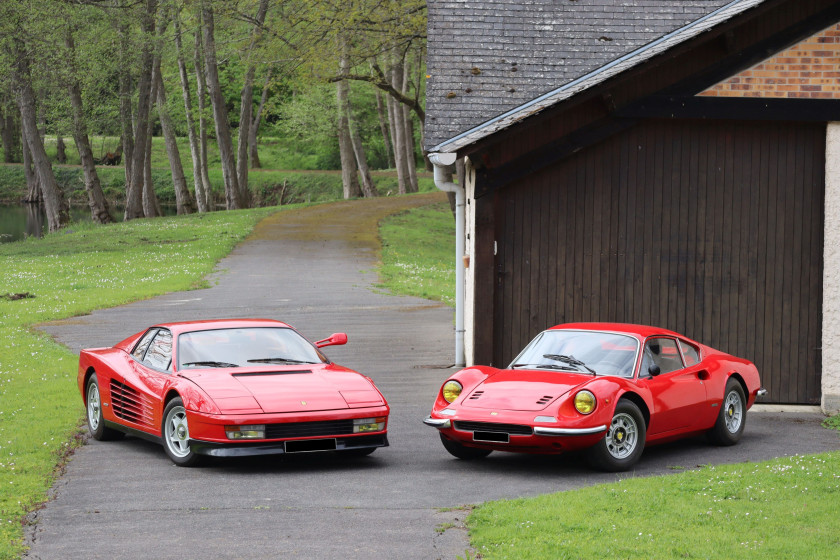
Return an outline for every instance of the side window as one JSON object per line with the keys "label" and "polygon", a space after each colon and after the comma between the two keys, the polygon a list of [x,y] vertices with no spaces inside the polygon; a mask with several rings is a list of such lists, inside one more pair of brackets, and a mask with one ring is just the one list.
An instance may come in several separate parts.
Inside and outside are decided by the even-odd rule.
{"label": "side window", "polygon": [[149,329],[141,338],[132,352],[132,356],[139,361],[143,361],[145,355],[150,343],[159,329]]}
{"label": "side window", "polygon": [[680,340],[680,347],[682,351],[686,366],[692,366],[698,364],[700,360],[699,350],[692,345],[684,341]]}
{"label": "side window", "polygon": [[144,359],[142,361],[151,367],[161,370],[169,370],[171,365],[172,347],[172,335],[170,331],[164,329],[160,329],[150,345]]}
{"label": "side window", "polygon": [[658,366],[661,374],[672,372],[684,368],[676,340],[669,338],[652,338],[647,341],[645,345],[644,356],[640,376],[644,376],[648,375],[649,366],[654,364]]}

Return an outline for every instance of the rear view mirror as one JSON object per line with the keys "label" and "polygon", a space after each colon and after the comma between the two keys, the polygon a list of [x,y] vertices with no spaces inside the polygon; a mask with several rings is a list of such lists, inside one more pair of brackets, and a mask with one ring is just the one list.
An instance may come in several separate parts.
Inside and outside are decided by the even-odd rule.
{"label": "rear view mirror", "polygon": [[648,369],[648,373],[653,377],[658,376],[661,372],[661,370],[659,366],[655,364],[651,364]]}
{"label": "rear view mirror", "polygon": [[326,339],[320,340],[315,343],[316,347],[320,348],[328,346],[337,345],[343,345],[347,343],[348,338],[345,333],[335,333]]}

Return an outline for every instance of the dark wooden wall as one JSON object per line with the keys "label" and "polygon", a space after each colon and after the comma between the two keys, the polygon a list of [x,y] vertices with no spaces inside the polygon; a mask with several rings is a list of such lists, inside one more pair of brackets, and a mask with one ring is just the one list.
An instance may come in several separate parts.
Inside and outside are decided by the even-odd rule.
{"label": "dark wooden wall", "polygon": [[497,254],[494,261],[479,255],[477,261],[488,263],[478,273],[487,275],[492,261],[494,282],[485,282],[477,297],[490,296],[494,304],[477,308],[477,347],[477,356],[491,357],[494,365],[506,365],[535,334],[553,324],[575,321],[613,321],[651,324],[673,329],[706,344],[756,362],[772,403],[819,403],[820,381],[825,125],[813,123],[655,120],[643,123],[533,175],[498,190],[477,203],[480,216],[492,206]]}

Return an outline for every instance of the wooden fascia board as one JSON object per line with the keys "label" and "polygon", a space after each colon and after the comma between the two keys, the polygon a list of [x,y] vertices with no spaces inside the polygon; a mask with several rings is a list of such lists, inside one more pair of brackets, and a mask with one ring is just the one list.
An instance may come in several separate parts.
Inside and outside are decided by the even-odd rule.
{"label": "wooden fascia board", "polygon": [[709,97],[683,96],[663,96],[651,97],[617,111],[617,115],[627,118],[711,119],[783,121],[802,121],[815,122],[840,120],[840,100],[828,99]]}

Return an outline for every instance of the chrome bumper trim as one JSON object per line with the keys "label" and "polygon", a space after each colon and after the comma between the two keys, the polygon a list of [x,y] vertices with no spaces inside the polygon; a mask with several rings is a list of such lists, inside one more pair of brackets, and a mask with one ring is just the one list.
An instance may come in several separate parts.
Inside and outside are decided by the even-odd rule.
{"label": "chrome bumper trim", "polygon": [[756,394],[758,397],[762,397],[767,395],[768,391],[764,388],[760,388],[757,392]]}
{"label": "chrome bumper trim", "polygon": [[448,419],[439,419],[428,417],[423,420],[424,424],[437,428],[451,428],[451,421]]}
{"label": "chrome bumper trim", "polygon": [[602,425],[590,428],[572,429],[560,428],[538,427],[534,427],[534,435],[553,436],[564,436],[587,435],[603,432],[607,429],[607,425]]}

